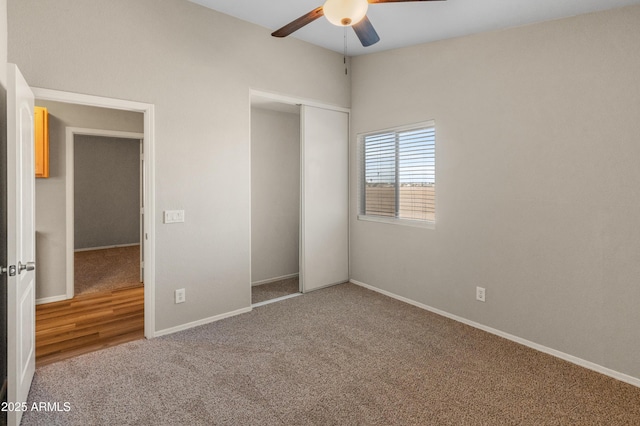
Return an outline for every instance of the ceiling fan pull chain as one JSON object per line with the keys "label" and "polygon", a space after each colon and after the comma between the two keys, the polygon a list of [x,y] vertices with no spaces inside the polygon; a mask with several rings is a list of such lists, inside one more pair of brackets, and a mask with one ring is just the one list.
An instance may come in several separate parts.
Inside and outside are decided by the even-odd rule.
{"label": "ceiling fan pull chain", "polygon": [[345,25],[344,30],[344,51],[343,60],[345,68],[345,75],[348,75],[347,62],[346,63],[347,49],[347,28]]}

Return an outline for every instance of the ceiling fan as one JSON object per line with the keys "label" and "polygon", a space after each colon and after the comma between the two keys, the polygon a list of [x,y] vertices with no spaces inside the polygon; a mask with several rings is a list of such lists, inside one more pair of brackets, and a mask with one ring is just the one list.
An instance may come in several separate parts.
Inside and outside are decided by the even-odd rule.
{"label": "ceiling fan", "polygon": [[285,37],[321,17],[324,16],[333,24],[337,26],[351,26],[364,47],[370,46],[378,42],[380,38],[366,15],[369,4],[402,2],[421,1],[444,1],[442,0],[326,0],[323,6],[317,8],[284,26],[271,34],[273,37]]}

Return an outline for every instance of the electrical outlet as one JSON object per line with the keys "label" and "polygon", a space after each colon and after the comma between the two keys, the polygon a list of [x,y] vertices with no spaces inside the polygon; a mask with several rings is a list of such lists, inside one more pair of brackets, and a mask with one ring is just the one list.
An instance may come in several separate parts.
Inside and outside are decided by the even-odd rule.
{"label": "electrical outlet", "polygon": [[186,296],[185,289],[183,288],[181,289],[179,289],[175,290],[175,302],[176,304],[183,303],[186,301]]}
{"label": "electrical outlet", "polygon": [[476,300],[483,302],[485,302],[485,298],[486,292],[485,288],[481,287],[476,287]]}

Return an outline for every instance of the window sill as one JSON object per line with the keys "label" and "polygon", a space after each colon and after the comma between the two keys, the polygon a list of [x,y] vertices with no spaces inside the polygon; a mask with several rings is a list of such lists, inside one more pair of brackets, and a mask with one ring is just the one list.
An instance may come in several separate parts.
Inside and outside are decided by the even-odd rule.
{"label": "window sill", "polygon": [[423,221],[403,219],[393,218],[389,218],[377,216],[363,215],[358,215],[357,220],[390,224],[406,226],[422,228],[431,229],[435,229],[435,222],[431,221]]}

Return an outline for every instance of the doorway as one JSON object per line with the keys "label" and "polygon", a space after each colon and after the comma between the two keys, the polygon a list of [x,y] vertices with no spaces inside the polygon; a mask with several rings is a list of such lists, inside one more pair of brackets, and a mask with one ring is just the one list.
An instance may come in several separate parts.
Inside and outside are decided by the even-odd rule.
{"label": "doorway", "polygon": [[[143,155],[142,178],[144,190],[144,234],[141,247],[144,252],[144,337],[151,338],[155,336],[155,187],[155,108],[153,104],[47,89],[39,88],[32,88],[35,97],[41,101],[64,103],[69,106],[83,106],[103,108],[112,114],[121,111],[127,111],[141,113],[143,117]],[[69,289],[69,283],[73,283],[73,256],[64,255],[62,264],[55,262],[56,266],[64,271],[65,276],[60,282]],[[73,249],[73,241],[67,241],[73,234],[66,231],[73,228],[72,215],[64,215],[65,223],[60,227],[66,232],[63,241],[56,241],[57,246]],[[61,185],[64,189],[60,199],[69,204],[73,189],[69,179]],[[71,126],[100,127],[90,122],[70,123]],[[65,154],[57,160],[68,164],[74,160]],[[58,289],[54,295],[46,295],[50,297],[57,297],[61,293]],[[66,299],[68,291],[64,291],[61,300]]]}
{"label": "doorway", "polygon": [[126,134],[119,132],[73,129],[73,141],[68,141],[67,149],[73,149],[74,164],[73,169],[74,193],[73,197],[74,227],[74,272],[73,295],[78,296],[143,285],[143,254],[141,248],[143,229],[142,207],[143,193],[141,174],[142,134]]}
{"label": "doorway", "polygon": [[[50,169],[49,178],[36,179],[36,234],[39,269],[36,288],[36,363],[41,365],[144,337],[144,290],[141,286],[141,200],[145,198],[141,185],[141,142],[144,138],[143,113],[36,99],[36,104],[47,109]],[[88,124],[97,128],[73,127]],[[135,286],[140,290],[123,292]]]}
{"label": "doorway", "polygon": [[[39,330],[35,351],[47,345],[51,361],[64,358],[66,352],[72,356],[142,337],[153,337],[154,323],[153,295],[154,281],[153,180],[153,105],[35,88],[34,92],[39,105],[49,108],[50,152],[50,179],[38,179],[36,186],[38,230],[36,234],[40,283],[37,289],[36,325]],[[126,261],[135,271],[131,280],[135,287],[113,288],[114,268],[106,267],[112,277],[96,272],[95,255],[90,269],[105,281],[108,288],[97,288],[94,294],[75,289],[75,248],[81,249],[76,253],[87,255],[92,253],[86,248],[99,249],[101,255],[119,250],[131,252],[126,257]],[[100,191],[100,187],[125,174],[124,162],[133,188],[126,197],[133,206],[126,221],[116,213],[107,211],[111,204],[120,205],[120,190],[89,200],[86,194]],[[82,201],[99,210],[85,212],[85,222],[96,222],[96,218],[101,215],[112,219],[117,227],[99,226],[92,232],[80,232],[76,247],[75,211],[76,201]],[[75,339],[72,345],[68,336],[55,335],[53,320],[37,320],[56,316],[56,321],[70,321],[79,329],[79,321],[83,323],[82,337]],[[75,167],[75,138],[78,144],[85,144],[84,155],[94,154],[92,164]],[[115,240],[105,242],[96,230],[110,228],[109,234],[121,235],[124,231],[117,226],[126,228],[129,241]],[[108,160],[108,152],[118,145],[127,145],[128,159],[118,158]],[[97,187],[84,188],[84,195],[75,194],[74,190],[88,183],[102,183]],[[85,174],[78,177],[82,185],[77,185],[74,178],[76,168]],[[97,312],[114,312],[110,317],[97,317]],[[88,344],[81,349],[73,346],[81,341]],[[86,320],[89,316],[97,323],[89,325]],[[59,309],[55,315],[44,312]],[[140,285],[144,280],[147,291]],[[47,326],[52,331],[42,332]],[[90,314],[90,309],[100,309]]]}

